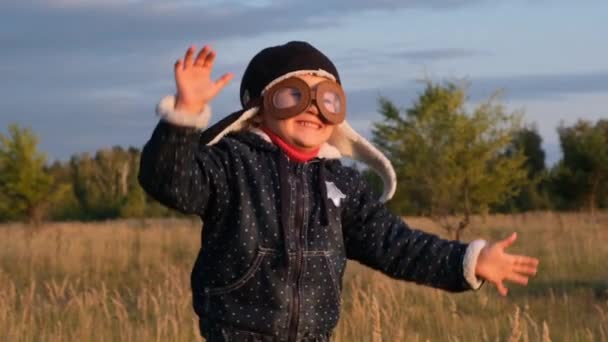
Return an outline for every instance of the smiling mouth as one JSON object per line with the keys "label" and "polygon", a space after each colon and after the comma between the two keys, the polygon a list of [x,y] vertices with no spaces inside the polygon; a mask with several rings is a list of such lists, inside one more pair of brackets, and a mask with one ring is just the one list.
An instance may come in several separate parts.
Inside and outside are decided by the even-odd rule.
{"label": "smiling mouth", "polygon": [[297,124],[303,127],[318,129],[321,129],[322,127],[323,126],[319,124],[311,121],[300,120],[302,121],[297,121]]}

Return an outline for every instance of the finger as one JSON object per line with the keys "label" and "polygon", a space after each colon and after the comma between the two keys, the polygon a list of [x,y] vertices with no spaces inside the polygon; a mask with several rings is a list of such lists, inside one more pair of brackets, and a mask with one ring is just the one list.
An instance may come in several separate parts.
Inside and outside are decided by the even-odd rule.
{"label": "finger", "polygon": [[219,91],[223,88],[231,81],[234,76],[234,74],[232,73],[227,73],[223,75],[215,81],[215,85],[218,91]]}
{"label": "finger", "polygon": [[498,242],[497,244],[501,246],[502,248],[506,248],[513,244],[517,238],[517,233],[513,232],[509,237],[505,239]]}
{"label": "finger", "polygon": [[513,271],[519,273],[530,276],[536,275],[537,271],[537,269],[535,266],[523,265],[516,265],[513,267]]}
{"label": "finger", "polygon": [[204,66],[204,63],[207,56],[210,52],[211,50],[209,46],[205,45],[199,52],[196,57],[194,61],[194,65],[200,66]]}
{"label": "finger", "polygon": [[207,67],[212,67],[215,60],[216,55],[215,51],[211,51],[206,57],[204,62],[204,66]]}
{"label": "finger", "polygon": [[508,294],[508,290],[501,281],[495,284],[497,285],[496,286],[498,291],[502,296],[506,296]]}
{"label": "finger", "polygon": [[185,68],[192,66],[193,61],[193,57],[192,57],[195,50],[195,46],[193,45],[191,46],[190,46],[186,52],[184,60],[184,67],[187,67]]}
{"label": "finger", "polygon": [[526,277],[516,273],[513,273],[506,276],[506,279],[512,282],[522,285],[527,285],[528,283],[528,277]]}
{"label": "finger", "polygon": [[516,255],[514,256],[515,258],[514,263],[517,265],[522,265],[526,266],[537,267],[539,263],[539,259],[531,257],[520,255]]}
{"label": "finger", "polygon": [[183,61],[184,60],[180,59],[176,61],[174,65],[174,71],[176,75],[182,72],[183,68]]}

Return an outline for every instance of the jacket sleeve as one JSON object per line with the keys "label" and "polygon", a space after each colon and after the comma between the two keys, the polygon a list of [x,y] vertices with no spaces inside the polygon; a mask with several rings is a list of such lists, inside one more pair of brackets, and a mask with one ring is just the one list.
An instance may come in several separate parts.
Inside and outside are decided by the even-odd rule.
{"label": "jacket sleeve", "polygon": [[141,186],[148,194],[163,204],[186,214],[197,214],[204,217],[209,211],[219,215],[223,206],[218,204],[228,202],[228,183],[226,179],[226,163],[220,148],[206,146],[200,143],[201,128],[207,123],[210,111],[207,107],[198,117],[173,111],[173,97],[164,98],[156,109],[161,117],[150,139],[145,145],[142,152],[138,178]]}
{"label": "jacket sleeve", "polygon": [[479,288],[482,283],[474,274],[477,257],[485,244],[484,240],[477,240],[470,244],[442,239],[434,235],[410,228],[401,218],[393,214],[381,203],[373,198],[371,190],[362,178],[357,175],[350,178],[353,183],[349,188],[353,189],[347,199],[346,205],[342,213],[342,219],[347,257],[358,261],[391,277],[455,292]]}

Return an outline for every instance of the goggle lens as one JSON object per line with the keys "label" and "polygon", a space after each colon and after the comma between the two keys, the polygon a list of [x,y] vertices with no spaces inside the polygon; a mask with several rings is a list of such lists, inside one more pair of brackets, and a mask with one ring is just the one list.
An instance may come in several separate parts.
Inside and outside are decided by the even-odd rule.
{"label": "goggle lens", "polygon": [[285,109],[293,107],[299,104],[302,98],[302,93],[298,88],[290,87],[282,88],[275,92],[272,100],[275,107],[279,109]]}
{"label": "goggle lens", "polygon": [[342,107],[342,100],[339,94],[335,92],[331,91],[327,91],[323,93],[322,98],[322,102],[324,107],[331,112],[335,114],[340,112],[340,111]]}

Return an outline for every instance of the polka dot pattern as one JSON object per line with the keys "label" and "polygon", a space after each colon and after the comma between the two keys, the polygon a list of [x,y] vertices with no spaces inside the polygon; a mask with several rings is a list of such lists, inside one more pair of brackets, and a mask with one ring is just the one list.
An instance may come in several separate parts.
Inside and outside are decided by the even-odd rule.
{"label": "polka dot pattern", "polygon": [[455,292],[470,290],[470,286],[464,277],[463,260],[468,245],[457,241],[444,240],[434,235],[410,228],[400,217],[390,213],[383,204],[372,198],[372,191],[356,170],[344,168],[337,171],[339,187],[353,190],[347,197],[347,203],[342,213],[343,234],[347,257],[380,271],[393,278],[416,282],[416,283]]}
{"label": "polka dot pattern", "polygon": [[[439,239],[435,236],[411,229],[372,197],[371,192],[357,171],[341,165],[340,161],[315,159],[304,164],[288,161],[281,151],[255,134],[246,132],[229,134],[213,146],[201,146],[199,131],[160,122],[144,149],[142,155],[139,179],[145,190],[162,203],[183,212],[200,215],[204,223],[202,246],[192,272],[192,282],[194,309],[201,318],[201,332],[219,340],[253,340],[255,334],[283,341],[294,330],[298,340],[325,341],[339,320],[342,281],[347,259],[351,258],[391,276],[453,291],[469,289],[462,273],[462,259],[467,245]],[[346,197],[339,203],[326,199],[325,182],[332,182]]]}

